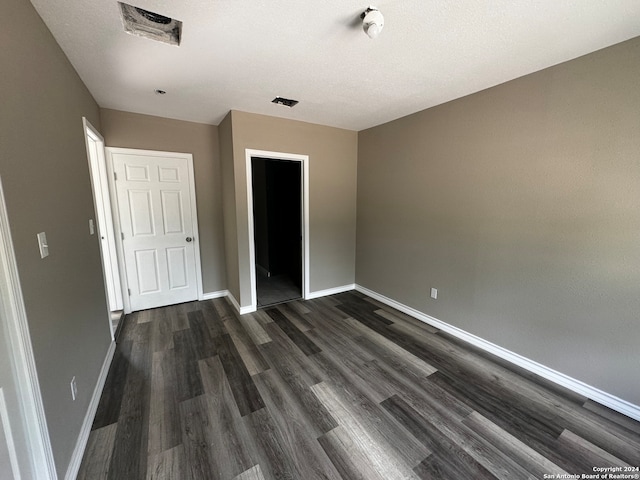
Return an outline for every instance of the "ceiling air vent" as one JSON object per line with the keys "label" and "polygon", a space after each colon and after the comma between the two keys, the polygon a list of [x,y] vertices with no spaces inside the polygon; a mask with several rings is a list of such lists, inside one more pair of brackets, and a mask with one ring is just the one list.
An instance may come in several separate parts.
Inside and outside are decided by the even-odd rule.
{"label": "ceiling air vent", "polygon": [[277,97],[272,100],[272,103],[283,105],[288,107],[292,107],[299,103],[299,101],[280,97]]}
{"label": "ceiling air vent", "polygon": [[142,9],[122,2],[118,2],[119,4],[124,28],[127,33],[147,38],[169,44],[179,46],[181,40],[182,22],[160,14]]}

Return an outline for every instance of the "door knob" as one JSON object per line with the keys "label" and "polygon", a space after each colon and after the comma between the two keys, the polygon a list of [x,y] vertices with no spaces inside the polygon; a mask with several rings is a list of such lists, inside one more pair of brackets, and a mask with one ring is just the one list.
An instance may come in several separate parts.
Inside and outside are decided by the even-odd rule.
{"label": "door knob", "polygon": [[191,242],[193,240],[192,237],[187,237],[186,240],[187,242]]}

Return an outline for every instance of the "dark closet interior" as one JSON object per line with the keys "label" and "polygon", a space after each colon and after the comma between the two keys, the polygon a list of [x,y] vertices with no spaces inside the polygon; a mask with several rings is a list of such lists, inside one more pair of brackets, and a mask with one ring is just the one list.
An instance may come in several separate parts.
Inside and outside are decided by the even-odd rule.
{"label": "dark closet interior", "polygon": [[302,297],[302,228],[301,163],[296,161],[269,159],[254,157],[252,161],[252,180],[254,223],[254,233],[258,307],[280,303]]}

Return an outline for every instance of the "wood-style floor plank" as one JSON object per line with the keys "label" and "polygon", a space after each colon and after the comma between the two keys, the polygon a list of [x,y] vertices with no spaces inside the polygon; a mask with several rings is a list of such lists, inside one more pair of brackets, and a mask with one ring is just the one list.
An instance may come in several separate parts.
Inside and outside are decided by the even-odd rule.
{"label": "wood-style floor plank", "polygon": [[229,334],[216,338],[216,344],[219,357],[227,377],[237,405],[241,415],[243,416],[260,409],[264,407],[264,403],[241,357],[232,340]]}
{"label": "wood-style floor plank", "polygon": [[439,421],[434,421],[433,417],[427,419],[405,402],[398,395],[383,401],[382,406],[388,411],[431,450],[436,455],[440,462],[446,462],[446,471],[460,471],[460,478],[489,478],[493,477],[504,480],[509,480],[513,478],[535,480],[534,476],[501,452],[466,432],[456,424]]}
{"label": "wood-style floor plank", "polygon": [[[299,365],[305,365],[305,362],[296,362],[296,358],[292,355],[285,355],[271,344],[261,346],[262,351],[272,366],[272,370],[275,370],[291,392],[295,394],[300,404],[304,409],[316,431],[324,433],[336,427],[337,424],[326,408],[317,398],[309,388],[323,380],[316,366],[312,375],[300,368]],[[306,361],[307,357],[300,355]]]}
{"label": "wood-style floor plank", "polygon": [[184,456],[184,449],[182,444],[175,447],[150,456],[147,472],[147,480],[173,480],[187,477]]}
{"label": "wood-style floor plank", "polygon": [[254,375],[269,369],[270,367],[254,343],[249,336],[241,323],[235,317],[231,317],[224,322],[224,327],[226,331],[231,337],[250,375]]}
{"label": "wood-style floor plank", "polygon": [[251,469],[247,470],[234,478],[234,480],[265,480],[261,469],[259,464],[252,467]]}
{"label": "wood-style floor plank", "polygon": [[177,387],[176,388],[176,396],[178,401],[182,401],[197,397],[203,394],[203,388],[198,365],[199,356],[196,345],[196,341],[194,337],[194,332],[190,329],[185,329],[174,332],[174,352]]}
{"label": "wood-style floor plank", "polygon": [[115,435],[117,428],[117,424],[113,423],[108,425],[94,430],[90,433],[85,452],[87,460],[83,462],[77,476],[77,480],[106,480],[108,477],[109,468],[115,440]]}
{"label": "wood-style floor plank", "polygon": [[[214,463],[211,438],[215,429],[210,420],[208,402],[203,394],[180,403],[180,420],[183,427],[182,431],[184,454],[184,477],[194,480],[207,480],[211,478],[213,472],[218,472],[220,466]],[[125,479],[134,477],[121,477]]]}
{"label": "wood-style floor plank", "polygon": [[167,310],[163,309],[158,309],[151,321],[152,325],[151,334],[151,351],[154,352],[165,351],[174,348],[173,341],[173,332],[171,320],[168,316]]}
{"label": "wood-style floor plank", "polygon": [[640,465],[640,423],[565,389],[357,292],[347,292],[308,301],[299,300],[240,316],[225,298],[193,302],[126,315],[80,469],[79,480],[210,480],[379,480],[540,479],[546,476],[593,474],[593,466]]}
{"label": "wood-style floor plank", "polygon": [[209,327],[205,321],[202,309],[201,310],[189,312],[187,315],[192,336],[192,340],[195,353],[195,357],[199,360],[215,356],[216,354],[216,346],[213,340]]}
{"label": "wood-style floor plank", "polygon": [[[279,305],[279,309],[289,320],[296,328],[302,332],[306,332],[312,328],[308,321],[305,319],[304,315],[300,313],[301,308],[295,308],[290,305],[292,304],[283,304]],[[308,307],[305,311],[309,312]]]}
{"label": "wood-style floor plank", "polygon": [[328,457],[335,467],[345,480],[387,480],[388,478],[374,468],[367,454],[367,447],[358,443],[357,439],[341,425],[334,429],[318,438],[318,440]]}
{"label": "wood-style floor plank", "polygon": [[569,475],[567,472],[533,449],[505,431],[476,412],[472,412],[467,417],[463,419],[463,423],[482,438],[490,443],[501,451],[506,453],[528,472],[536,478],[544,478],[544,474],[553,475]]}
{"label": "wood-style floor plank", "polygon": [[273,414],[272,417],[282,439],[282,446],[295,463],[300,466],[301,478],[324,478],[328,480],[341,480],[340,476],[315,439],[324,433],[315,427],[314,419],[278,375],[276,371],[270,370],[254,378],[256,383],[264,398],[269,412],[287,411],[287,416]]}
{"label": "wood-style floor plank", "polygon": [[[327,408],[331,414],[347,432],[356,449],[367,459],[367,463],[383,478],[414,479],[418,478],[412,470],[429,453],[425,448],[424,452],[417,451],[410,451],[413,438],[406,438],[406,442],[399,444],[394,442],[397,438],[396,432],[391,431],[392,425],[379,425],[383,422],[377,422],[380,428],[371,428],[371,422],[375,417],[364,412],[369,412],[370,406],[363,412],[353,406],[362,403],[353,403],[348,399],[342,397],[341,390],[323,382],[312,387],[313,391]],[[359,397],[359,401],[366,403],[363,397]]]}
{"label": "wood-style floor plank", "polygon": [[214,462],[218,467],[218,475],[223,478],[231,478],[240,474],[256,464],[257,459],[252,453],[252,440],[248,435],[239,410],[236,404],[226,375],[219,357],[213,357],[199,361],[200,368],[204,384],[209,418],[212,426],[209,438],[211,453]]}
{"label": "wood-style floor plank", "polygon": [[[618,456],[615,456],[607,451],[590,442],[586,439],[568,430],[564,430],[558,439],[557,444],[560,449],[564,450],[564,446],[570,446],[573,455],[579,456],[583,459],[582,463],[586,465],[589,464],[607,467],[627,467],[632,466],[627,463]],[[634,463],[633,466],[638,465]]]}
{"label": "wood-style floor plank", "polygon": [[[147,459],[149,412],[151,369],[150,343],[144,342],[137,342],[132,345],[131,364],[129,368],[120,411],[108,475],[108,479],[141,478],[146,478]],[[138,448],[131,448],[130,445],[136,445]]]}
{"label": "wood-style floor plank", "polygon": [[245,328],[249,335],[253,340],[256,345],[259,345],[273,341],[263,327],[262,323],[258,321],[256,314],[247,314],[239,317],[240,321]]}
{"label": "wood-style floor plank", "polygon": [[267,408],[263,408],[244,417],[243,420],[251,436],[255,438],[256,448],[256,452],[259,458],[259,463],[266,478],[273,479],[304,479],[301,475],[302,467],[296,464],[283,447],[284,441],[270,413]]}
{"label": "wood-style floor plank", "polygon": [[587,400],[583,405],[585,409],[592,412],[597,415],[597,417],[613,422],[630,432],[640,435],[640,423],[622,414],[621,414],[591,400]]}
{"label": "wood-style floor plank", "polygon": [[321,349],[316,345],[295,326],[289,318],[278,308],[270,308],[266,310],[266,312],[280,328],[300,349],[307,356],[312,355],[321,351]]}
{"label": "wood-style floor plank", "polygon": [[93,423],[92,429],[96,430],[108,425],[116,423],[120,415],[120,409],[128,371],[130,363],[131,351],[133,343],[131,341],[125,340],[118,345],[111,364]]}
{"label": "wood-style floor plank", "polygon": [[151,399],[149,411],[149,446],[148,451],[149,455],[154,455],[170,449],[181,444],[182,439],[177,397],[176,392],[177,384],[176,373],[174,365],[174,350],[167,350],[153,353],[152,360],[151,385]]}

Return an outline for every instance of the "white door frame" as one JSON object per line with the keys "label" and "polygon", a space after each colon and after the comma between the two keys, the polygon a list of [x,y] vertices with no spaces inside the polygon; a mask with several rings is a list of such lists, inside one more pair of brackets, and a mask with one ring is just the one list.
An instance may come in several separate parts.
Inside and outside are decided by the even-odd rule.
{"label": "white door frame", "polygon": [[21,287],[4,198],[1,181],[0,182],[0,300],[0,316],[6,323],[10,349],[9,354],[13,361],[16,385],[23,409],[25,431],[30,448],[32,466],[34,470],[35,478],[47,480],[56,480],[57,476],[35,362]]}
{"label": "white door frame", "polygon": [[251,294],[251,306],[242,308],[242,313],[257,311],[257,294],[255,256],[254,222],[252,180],[252,158],[255,157],[279,160],[297,161],[302,163],[302,175],[301,183],[303,208],[302,213],[303,238],[302,247],[302,294],[304,300],[309,297],[309,214],[309,156],[297,154],[250,149],[245,149],[247,181],[247,200],[249,243],[249,259]]}
{"label": "white door frame", "polygon": [[124,293],[129,289],[126,266],[124,260],[124,252],[122,240],[119,209],[117,199],[113,160],[113,154],[122,154],[148,156],[183,158],[187,160],[188,172],[191,192],[190,205],[193,213],[192,220],[193,241],[196,260],[196,278],[197,300],[204,300],[203,290],[201,261],[195,188],[195,178],[193,164],[193,155],[188,153],[170,152],[113,147],[106,147],[108,176],[114,222],[116,243],[120,268],[120,277],[123,288],[124,313],[132,313],[129,295]]}
{"label": "white door frame", "polygon": [[[104,149],[104,140],[102,136],[84,116],[83,122],[91,182],[94,202],[97,233],[100,237],[99,242],[108,307],[108,312],[123,310],[123,295],[118,264],[118,255],[116,246],[106,163]],[[110,313],[107,316],[112,340],[116,338]],[[97,146],[96,151],[92,152],[91,145],[93,141]]]}

